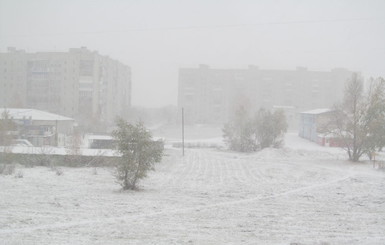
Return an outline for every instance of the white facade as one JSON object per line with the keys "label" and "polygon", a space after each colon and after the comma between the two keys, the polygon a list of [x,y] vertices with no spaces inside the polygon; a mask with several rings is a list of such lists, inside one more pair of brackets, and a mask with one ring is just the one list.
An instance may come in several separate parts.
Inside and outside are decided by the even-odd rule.
{"label": "white facade", "polygon": [[0,102],[0,106],[9,107],[26,107],[45,110],[75,118],[83,125],[102,124],[107,126],[112,124],[116,116],[125,116],[131,105],[131,71],[129,67],[115,60],[84,48],[71,49],[67,52],[47,52],[27,53],[21,50],[10,48],[7,53],[0,53]]}

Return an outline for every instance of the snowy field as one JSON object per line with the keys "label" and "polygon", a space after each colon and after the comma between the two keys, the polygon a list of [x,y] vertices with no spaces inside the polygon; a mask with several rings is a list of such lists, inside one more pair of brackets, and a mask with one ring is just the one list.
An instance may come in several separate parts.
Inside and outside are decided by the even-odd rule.
{"label": "snowy field", "polygon": [[63,175],[58,176],[48,167],[21,168],[24,177],[0,176],[0,244],[281,244],[385,244],[385,172],[365,163],[353,164],[345,161],[346,156],[340,149],[324,148],[299,138],[294,134],[288,134],[286,146],[282,149],[268,149],[252,154],[241,154],[211,149],[187,149],[183,158],[179,149],[167,149],[165,158],[147,178],[141,182],[139,191],[121,191],[109,168],[63,168]]}

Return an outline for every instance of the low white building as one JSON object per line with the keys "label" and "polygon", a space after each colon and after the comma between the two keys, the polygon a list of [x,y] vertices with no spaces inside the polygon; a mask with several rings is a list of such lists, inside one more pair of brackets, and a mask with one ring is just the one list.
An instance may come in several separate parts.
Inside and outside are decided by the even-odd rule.
{"label": "low white building", "polygon": [[88,134],[84,136],[84,145],[86,148],[97,149],[114,149],[116,146],[117,142],[112,136],[108,135],[100,135]]}
{"label": "low white building", "polygon": [[17,137],[21,139],[27,139],[35,146],[51,145],[52,146],[64,146],[73,133],[75,121],[71,118],[35,109],[15,108],[0,108],[0,115],[3,115],[4,112],[8,113],[9,117],[17,126],[18,133]]}

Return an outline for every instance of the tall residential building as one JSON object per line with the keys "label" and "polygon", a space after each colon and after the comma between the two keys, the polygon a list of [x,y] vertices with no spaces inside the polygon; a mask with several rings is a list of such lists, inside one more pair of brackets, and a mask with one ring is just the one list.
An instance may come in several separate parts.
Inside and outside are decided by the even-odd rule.
{"label": "tall residential building", "polygon": [[7,53],[0,53],[0,107],[25,107],[39,109],[75,118],[83,125],[99,123],[111,126],[116,116],[125,116],[131,104],[131,68],[120,62],[84,48],[73,48],[66,52],[46,52],[28,53],[22,50],[17,50],[13,48],[9,48]]}
{"label": "tall residential building", "polygon": [[[179,70],[179,81],[178,106],[184,108],[186,122],[191,123],[226,123],[237,107],[241,105],[256,110],[262,107],[267,109],[282,108],[290,108],[290,115],[294,109],[297,112],[317,108],[331,107],[335,103],[341,101],[343,97],[345,83],[351,76],[353,72],[343,69],[334,69],[330,71],[310,71],[303,67],[299,67],[295,70],[262,70],[255,66],[250,66],[246,69],[212,69],[206,65],[200,65],[199,68],[183,68]],[[288,118],[289,124],[297,122],[297,118]]]}
{"label": "tall residential building", "polygon": [[12,48],[9,48],[7,53],[0,53],[0,107],[6,106],[9,107],[20,107],[26,104],[27,68],[27,62],[26,53],[23,51],[18,51]]}

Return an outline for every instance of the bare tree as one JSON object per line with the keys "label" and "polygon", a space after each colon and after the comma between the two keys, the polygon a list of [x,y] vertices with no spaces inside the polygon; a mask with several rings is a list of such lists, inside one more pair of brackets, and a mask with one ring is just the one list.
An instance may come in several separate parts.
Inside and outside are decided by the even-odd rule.
{"label": "bare tree", "polygon": [[358,74],[353,74],[345,89],[345,95],[343,103],[337,107],[337,113],[335,113],[334,124],[336,126],[335,133],[342,142],[342,146],[347,152],[350,160],[355,162],[358,161],[363,154],[367,154],[370,156],[375,149],[383,146],[385,139],[385,131],[384,127],[385,119],[385,83],[383,79],[377,79],[376,81],[372,81],[368,92],[364,94],[362,81]]}

